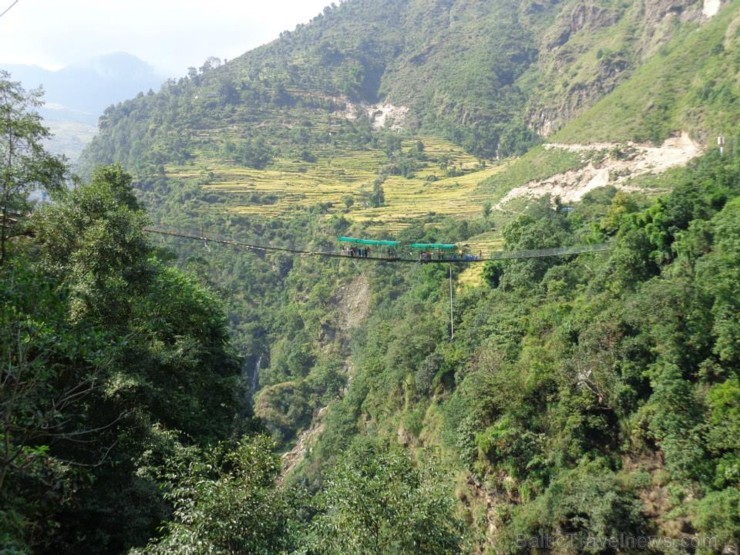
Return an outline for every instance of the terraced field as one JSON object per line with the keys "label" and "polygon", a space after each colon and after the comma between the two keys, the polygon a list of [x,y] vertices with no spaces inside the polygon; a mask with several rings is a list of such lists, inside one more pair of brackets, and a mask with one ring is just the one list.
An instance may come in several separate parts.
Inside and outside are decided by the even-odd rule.
{"label": "terraced field", "polygon": [[[478,217],[491,194],[479,189],[480,183],[501,171],[505,165],[482,165],[476,158],[465,153],[451,143],[438,139],[424,138],[424,160],[411,178],[390,175],[382,184],[386,202],[377,208],[370,205],[369,197],[381,167],[389,163],[388,156],[380,149],[357,151],[332,157],[323,157],[313,164],[299,160],[277,159],[266,170],[224,165],[213,160],[202,160],[195,165],[167,168],[168,176],[179,179],[201,179],[206,191],[235,196],[223,209],[231,212],[261,218],[287,217],[293,210],[322,205],[329,215],[342,213],[348,220],[393,233],[407,226],[412,220],[431,215],[466,217]],[[410,149],[415,141],[403,144],[403,151]]]}

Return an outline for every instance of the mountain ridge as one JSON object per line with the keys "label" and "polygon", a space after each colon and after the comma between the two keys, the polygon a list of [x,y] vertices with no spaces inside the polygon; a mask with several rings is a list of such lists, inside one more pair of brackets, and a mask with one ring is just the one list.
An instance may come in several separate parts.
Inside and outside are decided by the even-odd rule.
{"label": "mountain ridge", "polygon": [[[356,0],[328,8],[311,22],[225,64],[209,63],[178,80],[169,80],[158,94],[131,100],[105,110],[99,136],[85,156],[90,161],[154,162],[176,161],[192,151],[228,159],[229,142],[239,149],[276,149],[280,151],[327,150],[327,144],[342,141],[360,147],[368,142],[372,127],[360,110],[350,122],[348,106],[390,105],[405,112],[405,130],[446,137],[482,159],[522,153],[542,136],[551,134],[610,95],[672,41],[696,28],[701,33],[707,21],[732,19],[738,8],[726,3],[712,20],[703,15],[706,5],[700,0],[665,0],[650,3],[609,1],[582,3],[571,0],[497,1],[487,5],[466,1],[433,1],[372,2]],[[707,133],[700,122],[687,121],[671,129],[659,129],[646,139],[659,143],[673,134],[686,129],[705,140]],[[713,76],[731,90],[738,88],[726,74]],[[617,140],[643,140],[647,137],[631,136]],[[724,56],[736,64],[732,50]],[[657,110],[649,106],[644,109],[647,115]]]}
{"label": "mountain ridge", "polygon": [[45,103],[39,111],[53,132],[47,147],[54,153],[63,154],[75,163],[97,131],[98,118],[108,106],[131,98],[141,92],[159,88],[165,78],[158,75],[150,65],[133,55],[121,52],[101,56],[56,70],[50,70],[37,66],[13,64],[3,66],[11,75],[11,79],[21,82],[26,89],[43,88]]}
{"label": "mountain ridge", "polygon": [[[162,553],[180,552],[321,553],[638,553],[703,555],[737,552],[740,500],[740,309],[739,4],[675,0],[378,0],[348,0],[272,43],[225,64],[214,58],[177,81],[107,108],[84,161],[98,167],[90,184],[63,190],[19,224],[6,274],[0,338],[12,376],[42,375],[16,405],[29,436],[10,438],[32,466],[10,471],[10,533],[0,532],[26,551]],[[390,239],[438,250],[434,265],[424,251],[398,265],[384,259],[376,241],[368,257],[339,256],[343,237]],[[48,393],[58,384],[73,397],[90,376],[101,376],[89,398],[61,407]],[[50,421],[85,441],[56,441]],[[510,259],[493,251],[564,255]],[[725,151],[713,147],[712,137],[726,134]],[[39,352],[18,350],[20,336]],[[480,264],[457,264],[467,254]]]}

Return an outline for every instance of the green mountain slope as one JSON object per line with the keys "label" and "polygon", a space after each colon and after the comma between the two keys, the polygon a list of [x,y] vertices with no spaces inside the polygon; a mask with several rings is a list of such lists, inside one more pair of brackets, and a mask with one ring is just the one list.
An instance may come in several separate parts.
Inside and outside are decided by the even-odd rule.
{"label": "green mountain slope", "polygon": [[701,26],[687,25],[679,30],[673,40],[661,47],[635,71],[634,75],[611,94],[600,100],[594,107],[555,136],[555,140],[586,142],[591,141],[651,141],[659,143],[679,129],[689,131],[700,141],[712,143],[718,135],[736,136],[740,127],[740,111],[737,104],[740,99],[740,11],[735,3]]}
{"label": "green mountain slope", "polygon": [[[643,80],[627,86],[633,95],[658,96],[635,109],[632,102],[622,101],[619,120],[630,119],[619,138],[658,139],[685,126],[703,138],[723,115],[697,118],[693,111],[710,100],[729,107],[738,91],[733,72],[716,69],[736,67],[737,3],[730,3],[709,23],[701,16],[701,1],[624,2],[528,1],[500,0],[484,3],[468,1],[352,1],[344,2],[270,44],[223,64],[212,60],[187,77],[167,83],[159,93],[140,97],[108,109],[101,119],[101,132],[86,154],[87,163],[119,161],[137,169],[206,156],[253,167],[263,167],[279,154],[311,159],[340,150],[362,148],[372,142],[373,130],[383,124],[451,139],[472,154],[487,158],[522,152],[541,135],[553,131],[584,112],[634,75]],[[686,97],[684,87],[671,86],[690,70],[694,95]],[[649,81],[658,72],[666,86],[657,92]],[[642,123],[663,120],[660,129],[644,131]],[[568,137],[588,139],[596,134],[573,130]],[[676,118],[662,118],[678,104]],[[389,110],[393,121],[376,117]]]}
{"label": "green mountain slope", "polygon": [[[172,243],[185,265],[211,280],[226,301],[234,341],[243,358],[243,376],[253,387],[255,412],[286,456],[281,494],[305,486],[311,499],[298,509],[299,529],[280,537],[323,553],[341,552],[322,525],[354,516],[336,500],[335,486],[349,475],[367,478],[355,488],[377,483],[388,445],[401,443],[416,462],[428,460],[446,477],[437,481],[466,523],[464,539],[450,552],[525,552],[521,540],[574,538],[575,542],[608,542],[621,533],[629,540],[695,541],[711,536],[720,550],[735,544],[737,450],[722,438],[722,420],[736,408],[735,301],[729,262],[735,254],[723,232],[736,233],[737,160],[711,155],[693,169],[673,171],[651,194],[681,185],[671,198],[657,202],[602,186],[573,206],[515,201],[497,212],[492,205],[516,187],[635,154],[613,143],[662,140],[683,130],[704,143],[724,132],[731,147],[737,128],[737,2],[725,3],[717,15],[706,20],[699,1],[350,1],[344,2],[266,46],[223,64],[215,60],[161,90],[109,108],[101,120],[101,132],[86,153],[87,163],[122,161],[134,173],[156,223],[275,244],[331,251],[335,235],[354,233],[411,240],[467,242],[477,248],[523,249],[614,240],[611,255],[492,264],[478,272],[429,266],[402,271],[395,267],[233,252],[222,247]],[[568,150],[537,147],[545,134],[562,143],[610,142],[606,147]],[[449,283],[453,288],[455,340],[450,341]],[[397,522],[381,522],[382,537],[395,537]],[[713,267],[723,283],[703,279]],[[369,492],[362,499],[368,512],[375,498]],[[359,542],[368,534],[341,532]],[[520,159],[494,160],[527,151]],[[352,453],[376,452],[366,460]]]}

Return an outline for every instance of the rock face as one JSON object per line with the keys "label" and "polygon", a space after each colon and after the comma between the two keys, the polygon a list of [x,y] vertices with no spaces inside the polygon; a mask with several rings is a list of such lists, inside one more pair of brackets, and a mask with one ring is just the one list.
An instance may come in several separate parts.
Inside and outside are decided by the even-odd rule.
{"label": "rock face", "polygon": [[653,0],[644,4],[644,11],[645,21],[650,29],[658,25],[667,18],[678,17],[685,21],[698,19],[702,6],[702,0]]}
{"label": "rock face", "polygon": [[717,13],[723,0],[648,0],[606,8],[603,2],[589,1],[572,2],[572,7],[564,6],[557,22],[543,39],[540,48],[539,69],[548,76],[545,81],[550,84],[538,95],[534,95],[529,111],[528,122],[531,129],[542,136],[547,136],[590,107],[631,75],[632,71],[673,37],[678,22],[694,21],[701,22]]}
{"label": "rock face", "polygon": [[582,30],[596,30],[613,25],[619,18],[619,12],[599,5],[593,1],[578,3],[572,11],[570,15],[570,29],[572,34]]}

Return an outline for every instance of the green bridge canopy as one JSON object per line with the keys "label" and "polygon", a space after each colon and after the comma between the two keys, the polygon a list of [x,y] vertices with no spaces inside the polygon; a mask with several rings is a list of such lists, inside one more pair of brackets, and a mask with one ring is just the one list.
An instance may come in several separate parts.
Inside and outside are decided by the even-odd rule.
{"label": "green bridge canopy", "polygon": [[394,247],[399,245],[399,241],[383,240],[377,240],[367,239],[348,237],[338,237],[338,241],[344,243],[348,243],[361,245],[378,246],[383,246]]}
{"label": "green bridge canopy", "polygon": [[[359,245],[397,247],[402,245],[402,243],[398,241],[386,240],[376,240],[342,236],[337,238],[340,243],[347,243]],[[449,251],[457,248],[455,244],[434,243],[414,243],[406,245],[412,249],[429,250],[445,250]]]}
{"label": "green bridge canopy", "polygon": [[428,243],[414,243],[410,245],[410,248],[415,249],[438,250],[456,250],[456,244]]}

